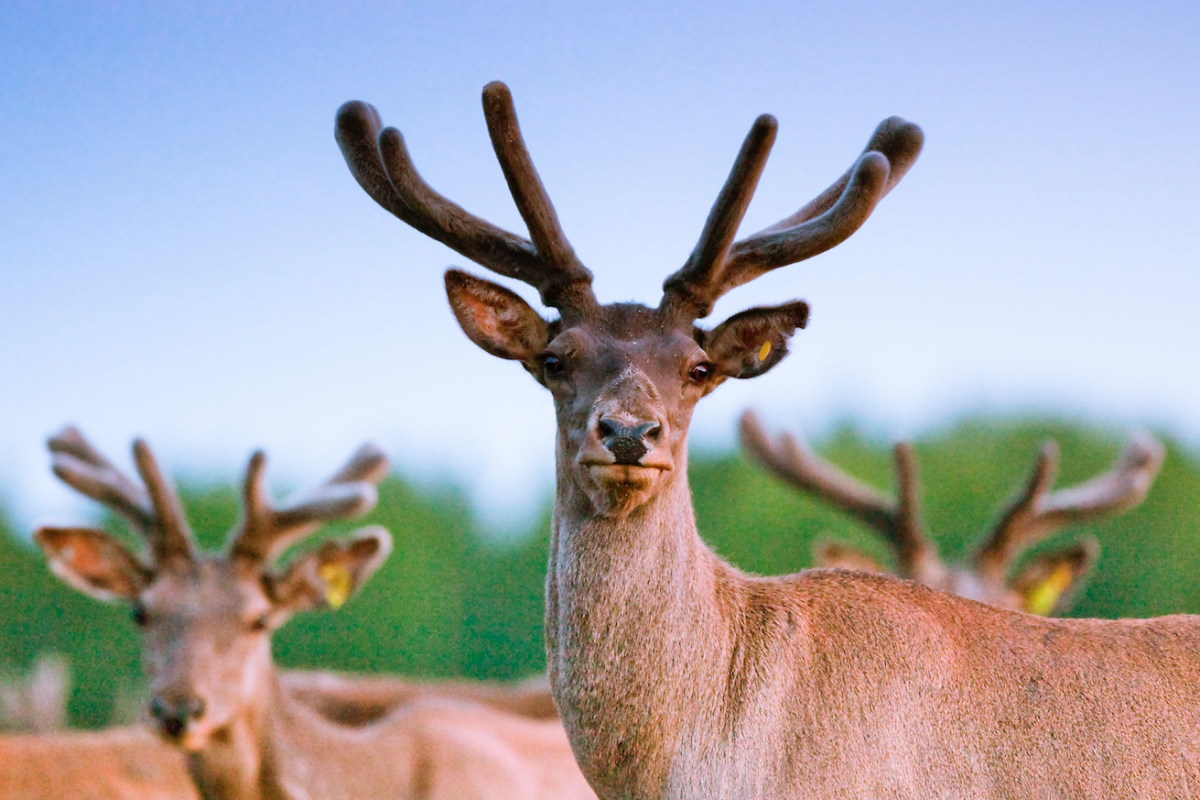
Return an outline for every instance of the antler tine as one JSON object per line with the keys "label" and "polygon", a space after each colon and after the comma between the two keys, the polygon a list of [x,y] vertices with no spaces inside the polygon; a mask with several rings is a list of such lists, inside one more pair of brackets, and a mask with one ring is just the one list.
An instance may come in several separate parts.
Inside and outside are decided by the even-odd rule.
{"label": "antler tine", "polygon": [[895,552],[900,576],[921,579],[927,575],[932,576],[944,569],[934,550],[923,535],[919,519],[919,484],[911,447],[904,442],[896,446],[894,456],[898,487],[898,501],[894,502],[880,492],[862,483],[818,456],[790,434],[783,433],[772,443],[752,410],[743,414],[740,426],[741,442],[746,451],[778,477],[803,491],[857,519],[882,535]]}
{"label": "antler tine", "polygon": [[579,261],[561,228],[556,212],[533,164],[521,134],[509,87],[495,80],[484,87],[483,104],[490,137],[511,194],[528,229],[535,248],[548,267],[553,269],[547,271],[548,286],[537,288],[545,295],[552,295],[573,283],[584,283],[590,289],[592,274]]}
{"label": "antler tine", "polygon": [[[337,113],[335,136],[354,178],[375,201],[415,229],[493,271],[537,287],[544,304],[564,311],[594,306],[590,272],[577,261],[558,224],[556,216],[521,140],[510,99],[492,97],[508,91],[502,84],[489,84],[484,93],[485,110],[494,146],[517,205],[536,244],[473,215],[435,191],[417,172],[398,129],[383,128],[377,111],[370,105],[356,100],[344,104]],[[498,114],[499,128],[493,131],[493,113]],[[509,109],[505,123],[504,105]]]}
{"label": "antler tine", "polygon": [[255,452],[248,465],[243,489],[244,501],[243,520],[235,532],[230,545],[230,554],[269,563],[294,542],[314,532],[322,523],[361,516],[373,508],[377,500],[375,485],[388,473],[388,461],[382,452],[370,444],[365,444],[358,449],[345,466],[314,490],[278,508],[271,506],[264,483],[266,457],[261,451]]}
{"label": "antler tine", "polygon": [[74,427],[69,426],[48,440],[48,447],[52,454],[52,471],[65,483],[82,494],[110,508],[127,519],[137,530],[145,534],[153,528],[156,519],[147,493],[112,464]]}
{"label": "antler tine", "polygon": [[1121,513],[1141,503],[1157,475],[1165,454],[1163,446],[1148,435],[1139,435],[1130,440],[1117,461],[1109,471],[1080,485],[1050,493],[1057,471],[1058,449],[1054,441],[1043,444],[1033,472],[1022,493],[1006,511],[974,558],[980,574],[1001,580],[1019,554],[1063,527]]}
{"label": "antler tine", "polygon": [[839,244],[855,232],[868,218],[879,201],[895,186],[916,160],[923,143],[923,133],[919,127],[898,117],[891,117],[879,125],[856,163],[838,180],[795,214],[731,246],[719,275],[704,297],[708,305],[699,309],[701,317],[721,295],[774,269],[813,257]]}
{"label": "antler tine", "polygon": [[713,284],[719,279],[724,262],[756,188],[777,133],[778,123],[772,115],[759,116],[744,141],[730,173],[709,214],[697,245],[684,266],[664,281],[664,303],[682,306],[695,317],[707,316],[720,289]]}
{"label": "antler tine", "polygon": [[191,536],[178,496],[162,473],[148,445],[140,438],[133,443],[133,453],[136,466],[146,488],[156,516],[155,524],[146,532],[156,565],[172,562],[188,562],[194,560]]}

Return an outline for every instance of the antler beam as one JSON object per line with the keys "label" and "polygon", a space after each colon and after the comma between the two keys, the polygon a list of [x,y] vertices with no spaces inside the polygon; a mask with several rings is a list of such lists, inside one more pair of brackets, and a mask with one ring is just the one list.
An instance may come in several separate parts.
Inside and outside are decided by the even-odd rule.
{"label": "antler beam", "polygon": [[136,530],[146,538],[155,564],[161,565],[173,560],[191,561],[194,557],[190,532],[176,493],[162,474],[147,444],[140,439],[135,441],[133,451],[137,468],[146,488],[140,487],[112,464],[75,427],[68,427],[47,442],[52,455],[52,469],[59,478],[82,494],[99,502],[127,519]]}
{"label": "antler beam", "polygon": [[772,442],[754,412],[747,410],[740,421],[741,442],[746,451],[780,478],[807,493],[834,506],[880,533],[895,551],[899,575],[926,583],[938,581],[946,569],[923,532],[919,513],[919,481],[911,447],[908,443],[899,443],[894,450],[894,462],[897,478],[897,497],[895,501],[852,477],[820,457],[790,434],[782,433]]}
{"label": "antler beam", "polygon": [[483,99],[489,133],[508,185],[533,241],[504,230],[468,212],[431,188],[417,172],[398,129],[384,128],[375,108],[358,100],[346,103],[337,112],[335,136],[350,170],[363,189],[383,207],[414,228],[489,269],[537,287],[544,304],[566,312],[589,308],[596,303],[591,288],[592,274],[577,259],[558,222],[557,215],[535,169],[522,138],[508,88],[498,81],[484,88]]}

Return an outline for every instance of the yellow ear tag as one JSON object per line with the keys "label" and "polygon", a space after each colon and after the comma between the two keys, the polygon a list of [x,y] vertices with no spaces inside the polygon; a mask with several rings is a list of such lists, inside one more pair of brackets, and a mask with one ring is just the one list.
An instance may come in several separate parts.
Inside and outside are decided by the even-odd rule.
{"label": "yellow ear tag", "polygon": [[350,570],[341,564],[333,563],[328,563],[320,566],[318,572],[325,585],[325,600],[330,608],[337,609],[347,601],[353,588],[353,576]]}
{"label": "yellow ear tag", "polygon": [[764,341],[758,352],[758,360],[760,363],[766,360],[771,351],[772,346],[770,340]]}
{"label": "yellow ear tag", "polygon": [[1043,616],[1047,616],[1052,613],[1059,599],[1069,586],[1073,575],[1071,567],[1068,563],[1060,563],[1047,578],[1031,588],[1026,595],[1026,609],[1031,613]]}

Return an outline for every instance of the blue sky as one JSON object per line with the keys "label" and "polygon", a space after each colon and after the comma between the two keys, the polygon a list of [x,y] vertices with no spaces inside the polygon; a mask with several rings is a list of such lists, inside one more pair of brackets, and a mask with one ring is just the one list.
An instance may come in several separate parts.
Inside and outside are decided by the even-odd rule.
{"label": "blue sky", "polygon": [[0,490],[25,522],[74,509],[47,473],[43,439],[69,421],[124,459],[132,435],[146,435],[170,466],[204,477],[233,478],[254,446],[267,447],[284,483],[317,480],[364,438],[379,441],[406,471],[429,480],[456,475],[492,513],[525,509],[551,485],[553,419],[549,397],[516,366],[488,357],[462,337],[445,306],[440,274],[450,264],[485,272],[386,215],[354,184],[332,139],[333,112],[346,99],[366,99],[403,132],[422,174],[443,193],[492,222],[524,232],[487,141],[478,95],[493,78],[510,84],[529,148],[575,249],[594,272],[600,299],[657,302],[662,279],[686,258],[751,121],[763,111],[777,116],[781,132],[742,233],[786,217],[845,170],[881,118],[898,113],[924,126],[927,146],[919,162],[858,234],[834,250],[735,290],[719,304],[713,322],[756,303],[808,298],[813,319],[784,364],[760,380],[728,383],[701,405],[692,431],[701,444],[729,445],[738,412],[753,403],[775,423],[818,432],[835,419],[857,418],[888,436],[908,436],[968,411],[1052,411],[1122,427],[1157,425],[1200,444],[1200,102],[1200,11],[1194,3],[699,3],[607,3],[175,4],[0,3],[0,376]]}

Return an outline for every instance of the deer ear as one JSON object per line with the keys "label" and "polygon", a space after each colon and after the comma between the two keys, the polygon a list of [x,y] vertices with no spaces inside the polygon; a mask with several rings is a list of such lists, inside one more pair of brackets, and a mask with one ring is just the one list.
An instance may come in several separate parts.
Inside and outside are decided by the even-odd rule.
{"label": "deer ear", "polygon": [[506,288],[453,268],[445,273],[446,290],[452,310],[462,329],[471,340],[488,353],[502,358],[530,362],[533,357],[544,350],[549,341],[549,327],[547,322],[527,303],[518,295]]}
{"label": "deer ear", "polygon": [[282,576],[267,579],[267,588],[271,597],[282,610],[292,612],[320,608],[337,609],[356,593],[388,556],[392,545],[391,536],[384,528],[374,526],[359,531],[349,540],[326,542],[315,550],[303,555],[290,565]]}
{"label": "deer ear", "polygon": [[85,594],[104,601],[136,599],[152,578],[153,572],[146,567],[121,544],[105,532],[86,528],[64,528],[42,527],[33,536],[34,541],[47,557],[51,570],[64,582]]}
{"label": "deer ear", "polygon": [[1090,571],[1098,552],[1098,545],[1094,539],[1085,539],[1067,548],[1040,553],[1024,565],[1013,579],[1012,585],[1022,598],[1026,609],[1029,613],[1046,616],[1063,612],[1067,607],[1082,578]]}
{"label": "deer ear", "polygon": [[750,309],[739,313],[725,321],[705,337],[703,347],[708,355],[725,376],[736,378],[751,378],[764,374],[783,359],[787,352],[787,342],[797,329],[805,327],[809,312],[808,304],[803,301],[795,301],[782,306]]}
{"label": "deer ear", "polygon": [[814,544],[813,549],[814,562],[820,567],[829,568],[839,568],[878,574],[886,574],[887,570],[871,555],[852,546],[839,542],[827,540],[823,540]]}

